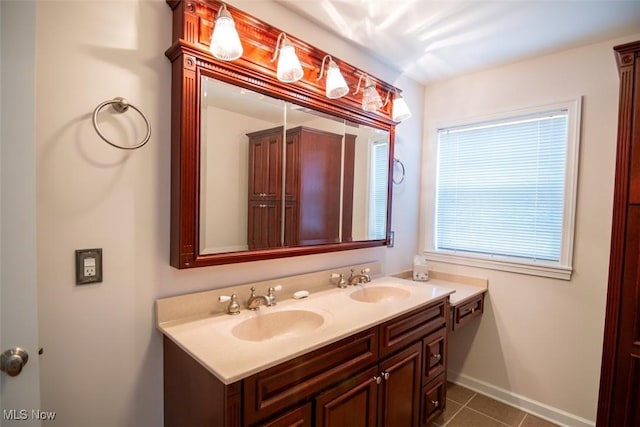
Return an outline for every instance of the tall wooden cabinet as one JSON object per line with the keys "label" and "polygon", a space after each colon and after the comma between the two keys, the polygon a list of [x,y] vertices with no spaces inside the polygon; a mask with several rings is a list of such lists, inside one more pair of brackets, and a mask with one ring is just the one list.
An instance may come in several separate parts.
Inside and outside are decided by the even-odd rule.
{"label": "tall wooden cabinet", "polygon": [[248,134],[249,140],[248,216],[248,243],[249,249],[261,249],[281,247],[281,238],[280,227],[282,211],[282,137],[283,127],[277,127]]}
{"label": "tall wooden cabinet", "polygon": [[615,47],[620,76],[620,89],[618,135],[609,278],[597,425],[600,426],[640,426],[640,273],[638,269],[640,265],[640,41]]}
{"label": "tall wooden cabinet", "polygon": [[248,240],[249,249],[262,249],[285,246],[314,245],[340,242],[341,201],[342,135],[301,126],[286,130],[286,142],[282,143],[283,127],[273,128],[247,134],[249,141]]}

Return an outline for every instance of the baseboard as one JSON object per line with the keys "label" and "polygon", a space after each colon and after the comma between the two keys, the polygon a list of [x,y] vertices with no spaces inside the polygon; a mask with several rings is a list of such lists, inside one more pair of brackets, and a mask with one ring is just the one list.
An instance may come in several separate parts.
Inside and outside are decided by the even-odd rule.
{"label": "baseboard", "polygon": [[531,399],[525,397],[477,379],[455,372],[449,371],[447,379],[451,382],[465,387],[486,396],[534,415],[538,417],[562,426],[581,427],[591,427],[595,426],[595,421],[591,421]]}

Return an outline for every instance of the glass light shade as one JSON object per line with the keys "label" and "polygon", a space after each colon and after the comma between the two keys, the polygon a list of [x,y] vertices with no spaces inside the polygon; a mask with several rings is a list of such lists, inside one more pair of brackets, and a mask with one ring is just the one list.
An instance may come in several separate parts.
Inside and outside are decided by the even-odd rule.
{"label": "glass light shade", "polygon": [[277,68],[277,76],[278,80],[288,83],[294,82],[300,80],[303,76],[303,71],[299,60],[295,52],[295,49],[293,45],[289,44],[286,41],[280,50]]}
{"label": "glass light shade", "polygon": [[363,111],[375,111],[382,107],[383,103],[378,93],[372,80],[367,76],[365,86],[363,91],[362,106]]}
{"label": "glass light shade", "polygon": [[326,84],[326,94],[327,98],[334,99],[339,98],[345,95],[349,92],[349,89],[346,82],[337,65],[334,61],[330,61],[328,67],[327,71]]}
{"label": "glass light shade", "polygon": [[392,112],[392,119],[397,122],[405,120],[411,117],[411,113],[405,101],[401,96],[397,96],[393,101]]}
{"label": "glass light shade", "polygon": [[210,46],[210,50],[215,57],[222,60],[228,61],[237,59],[242,56],[243,50],[239,36],[236,30],[234,21],[228,11],[225,8],[221,10],[219,15],[215,22]]}

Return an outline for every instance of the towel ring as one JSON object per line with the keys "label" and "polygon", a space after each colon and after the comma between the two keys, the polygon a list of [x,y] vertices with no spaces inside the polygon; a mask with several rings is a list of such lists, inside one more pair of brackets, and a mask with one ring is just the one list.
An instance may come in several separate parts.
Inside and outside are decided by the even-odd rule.
{"label": "towel ring", "polygon": [[[151,134],[151,126],[148,119],[144,113],[134,105],[129,103],[125,98],[119,97],[113,98],[115,99],[105,101],[98,105],[93,112],[93,125],[100,138],[102,139],[110,145],[117,148],[127,150],[131,150],[139,148],[145,145],[149,141]],[[112,105],[112,108],[118,113],[126,112],[130,107],[139,113],[142,118],[144,119],[147,129],[146,135],[142,141],[136,145],[132,146],[122,146],[115,143],[106,138],[100,130],[97,123],[97,116],[101,109],[108,105]]]}
{"label": "towel ring", "polygon": [[393,174],[392,180],[394,184],[398,185],[402,183],[404,181],[405,177],[405,167],[403,163],[397,158],[393,158],[394,169],[396,165],[399,165],[401,169],[402,173],[402,174],[401,178],[397,181],[396,182],[395,174]]}

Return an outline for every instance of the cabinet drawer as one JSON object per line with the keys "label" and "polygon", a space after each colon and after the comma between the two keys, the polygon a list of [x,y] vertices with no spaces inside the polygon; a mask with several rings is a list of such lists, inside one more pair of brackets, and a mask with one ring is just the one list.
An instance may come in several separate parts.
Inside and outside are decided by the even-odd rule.
{"label": "cabinet drawer", "polygon": [[446,369],[446,362],[447,340],[446,328],[441,328],[440,330],[424,338],[423,343],[423,373],[422,384],[425,385],[439,375],[444,373]]}
{"label": "cabinet drawer", "polygon": [[347,378],[368,365],[376,363],[378,346],[376,329],[372,328],[345,339],[256,374],[244,380],[244,407],[245,425],[251,425],[258,421],[296,404],[335,383]]}
{"label": "cabinet drawer", "polygon": [[380,326],[380,356],[383,357],[394,352],[411,343],[421,339],[425,336],[439,329],[446,324],[449,306],[447,300],[443,300],[419,309],[395,319],[388,321]]}
{"label": "cabinet drawer", "polygon": [[422,406],[421,425],[426,426],[432,422],[436,418],[444,411],[446,400],[446,388],[444,375],[441,375],[438,379],[424,387],[422,393]]}
{"label": "cabinet drawer", "polygon": [[451,325],[452,331],[469,321],[482,315],[484,307],[484,293],[469,301],[453,308],[453,320]]}

